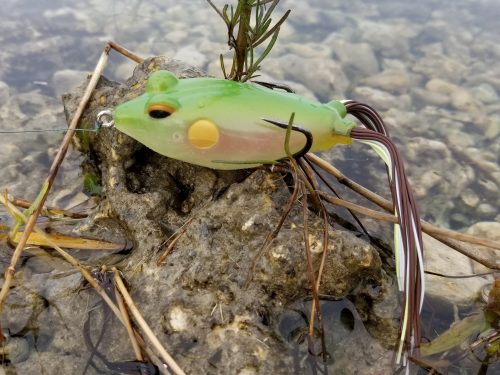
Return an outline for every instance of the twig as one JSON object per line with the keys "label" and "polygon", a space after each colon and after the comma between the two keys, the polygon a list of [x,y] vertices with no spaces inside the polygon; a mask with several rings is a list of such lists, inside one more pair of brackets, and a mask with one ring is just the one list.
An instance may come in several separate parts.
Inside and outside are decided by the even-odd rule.
{"label": "twig", "polygon": [[[329,243],[329,234],[328,229],[329,225],[328,216],[326,209],[318,193],[319,192],[318,185],[313,172],[308,167],[301,158],[296,161],[304,173],[309,182],[312,186],[312,190],[311,193],[319,203],[320,207],[320,211],[323,219],[323,250],[319,268],[316,279],[316,290],[319,295],[321,280],[325,264],[328,251]],[[316,303],[316,298],[313,298],[311,306],[310,316],[314,317],[317,308]],[[314,325],[312,322],[309,329],[310,333],[314,329]],[[311,318],[311,322],[315,321]]]}
{"label": "twig", "polygon": [[381,197],[375,193],[366,188],[359,184],[351,180],[331,164],[317,156],[309,152],[306,156],[307,159],[319,167],[335,177],[340,183],[345,185],[377,205],[387,210],[392,212],[393,208],[392,202]]}
{"label": "twig", "polygon": [[[48,206],[44,206],[41,211],[41,215],[46,216],[55,216],[55,215],[68,217],[73,218],[85,218],[89,216],[85,213],[80,213]],[[15,206],[27,209],[31,206],[32,202],[24,199],[14,197],[9,194],[8,197],[9,201]]]}
{"label": "twig", "polygon": [[473,248],[468,243],[460,242],[447,236],[436,234],[432,236],[435,237],[434,238],[460,253],[485,266],[485,267],[496,270],[500,270],[500,265],[497,259],[493,260],[485,258],[478,254],[477,248]]}
{"label": "twig", "polygon": [[339,206],[346,208],[355,212],[357,212],[375,219],[384,221],[392,223],[397,223],[398,221],[397,217],[393,215],[378,211],[367,208],[356,204],[333,196],[323,192],[319,191],[318,194],[324,199],[330,203]]}
{"label": "twig", "polygon": [[145,59],[135,54],[129,50],[118,44],[113,41],[108,41],[108,45],[115,50],[124,56],[134,61],[139,64],[143,62],[144,60]]}
{"label": "twig", "polygon": [[[358,193],[382,208],[390,212],[393,212],[393,203],[381,197],[375,193],[351,180],[330,164],[314,154],[308,153],[306,157],[312,162],[324,170],[336,177],[339,182],[347,186]],[[437,234],[441,238],[445,236],[457,240],[487,247],[492,248],[496,250],[500,250],[500,244],[499,242],[470,235],[450,230],[437,227],[422,220],[421,223],[423,231],[436,238]]]}
{"label": "twig", "polygon": [[[301,183],[299,185],[301,191],[301,195],[303,200],[302,205],[303,226],[304,246],[305,246],[306,260],[312,290],[313,298],[314,302],[319,306],[318,288],[317,287],[316,278],[312,261],[309,239],[308,220],[307,194],[306,196],[304,189],[304,185]],[[311,316],[309,327],[309,335],[313,337],[314,331],[314,316]],[[318,319],[321,323],[320,310],[318,309]]]}
{"label": "twig", "polygon": [[155,348],[165,362],[172,370],[176,374],[180,375],[184,375],[184,372],[175,361],[168,353],[157,338],[147,323],[142,316],[139,311],[127,290],[125,286],[118,270],[114,266],[112,270],[113,270],[115,278],[115,284],[119,291],[122,295],[132,314],[137,322],[139,326],[144,332]]}
{"label": "twig", "polygon": [[139,361],[143,361],[143,357],[138,343],[131,323],[130,318],[125,305],[122,297],[115,284],[115,296],[121,313],[123,318],[124,324],[128,334],[137,360]]}
{"label": "twig", "polygon": [[160,266],[168,255],[171,252],[175,245],[185,232],[187,228],[194,218],[194,214],[184,223],[182,225],[167,241],[171,241],[170,242],[166,247],[162,254],[158,257],[157,262],[156,262],[158,266]]}

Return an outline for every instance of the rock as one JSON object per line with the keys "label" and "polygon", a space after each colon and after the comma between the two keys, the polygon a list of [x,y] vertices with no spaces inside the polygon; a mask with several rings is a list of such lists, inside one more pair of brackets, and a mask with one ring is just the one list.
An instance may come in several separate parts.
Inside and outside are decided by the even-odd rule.
{"label": "rock", "polygon": [[29,358],[31,351],[30,345],[26,339],[22,337],[11,337],[7,342],[4,349],[7,355],[8,360],[13,364],[17,364],[25,361]]}
{"label": "rock", "polygon": [[479,85],[472,88],[471,90],[476,99],[480,100],[482,103],[486,104],[497,103],[499,99],[499,97],[496,91],[493,86],[487,83],[484,83]]}
{"label": "rock", "polygon": [[361,75],[361,77],[365,77],[377,74],[380,70],[379,62],[370,44],[366,43],[354,43],[346,41],[342,39],[338,40],[338,35],[333,34],[325,39],[323,44],[331,46],[333,51],[333,55],[342,65],[342,69],[354,76]]}
{"label": "rock", "polygon": [[452,106],[458,110],[469,112],[479,112],[481,109],[481,104],[475,98],[472,93],[464,89],[458,88],[450,92]]}
{"label": "rock", "polygon": [[400,58],[407,56],[410,44],[409,40],[417,35],[422,27],[421,25],[414,24],[410,25],[403,20],[395,20],[389,24],[382,23],[364,19],[359,21],[358,27],[362,34],[362,40],[370,45],[374,49],[386,57],[391,57]]}
{"label": "rock", "polygon": [[411,102],[411,99],[409,95],[404,95],[396,96],[384,91],[376,89],[366,86],[359,86],[354,89],[353,94],[353,99],[357,100],[361,102],[368,103],[379,111],[386,110],[393,108],[405,109],[409,107]]}
{"label": "rock", "polygon": [[424,89],[417,87],[411,89],[411,93],[416,102],[420,102],[424,105],[434,105],[440,107],[444,107],[450,104],[451,100],[449,95],[438,92],[434,92]]}
{"label": "rock", "polygon": [[407,169],[415,193],[418,197],[420,212],[435,223],[447,227],[450,216],[456,205],[454,198],[459,197],[465,189],[475,181],[476,175],[475,168],[469,165],[465,165],[456,160],[455,154],[451,152],[447,144],[435,139],[430,139],[422,137],[414,137],[407,140],[406,147],[402,150],[407,159],[407,164],[412,166]]}
{"label": "rock", "polygon": [[[426,293],[437,296],[443,297],[455,304],[465,306],[469,305],[479,297],[482,289],[491,282],[488,278],[478,277],[459,279],[452,279],[426,274]],[[459,275],[469,275],[474,273],[473,267],[469,258],[459,253],[424,233],[424,257],[426,266],[426,270],[448,275],[458,276]]]}
{"label": "rock", "polygon": [[[284,81],[288,80],[298,82],[304,85],[314,92],[321,101],[328,101],[334,98],[343,98],[348,87],[349,83],[340,65],[333,61],[319,58],[309,60],[308,64],[304,64],[304,60],[297,56],[289,54],[278,58],[273,58],[269,57],[264,72],[278,81]],[[314,65],[314,69],[309,68]]]}
{"label": "rock", "polygon": [[457,86],[453,84],[442,79],[436,78],[432,78],[434,79],[430,79],[425,85],[425,88],[431,92],[435,92],[439,93],[450,94],[457,89]]}
{"label": "rock", "polygon": [[480,178],[478,181],[479,185],[483,187],[485,190],[494,195],[497,195],[500,191],[500,190],[499,186],[492,181],[488,179],[484,178]]}
{"label": "rock", "polygon": [[[482,238],[486,238],[495,241],[500,242],[500,222],[488,221],[482,221],[474,224],[467,229],[466,233]],[[494,262],[498,265],[500,262],[498,256],[498,251],[493,249],[481,246],[476,246],[483,256],[489,256],[490,261]],[[474,264],[474,272],[478,273],[483,272],[487,272],[490,270],[478,264]]]}
{"label": "rock", "polygon": [[15,314],[2,314],[0,317],[1,326],[4,334],[6,333],[5,329],[8,329],[8,333],[11,335],[15,335],[24,330],[29,324],[30,317],[41,307],[42,301],[35,293],[26,293],[26,291],[18,287],[13,287],[6,300],[5,307],[7,311],[15,311]]}
{"label": "rock", "polygon": [[488,203],[482,203],[477,207],[477,211],[480,216],[485,217],[490,217],[498,213],[498,207],[496,207]]}
{"label": "rock", "polygon": [[303,44],[305,43],[289,43],[282,47],[283,51],[275,51],[273,47],[273,55],[286,54],[291,54],[303,57],[305,59],[316,58],[320,57],[326,59],[330,59],[332,52],[332,46],[327,43],[311,43]]}
{"label": "rock", "polygon": [[479,112],[482,106],[480,102],[476,99],[472,93],[467,90],[456,85],[439,78],[433,78],[426,83],[426,89],[432,92],[444,94],[448,94],[451,100],[452,106],[458,110],[470,112]]}
{"label": "rock", "polygon": [[[286,182],[265,171],[215,171],[184,163],[156,154],[114,129],[107,129],[94,136],[89,144],[100,163],[91,167],[101,175],[104,200],[85,224],[84,229],[105,226],[104,219],[118,223],[137,246],[128,254],[116,254],[112,260],[123,273],[135,301],[161,341],[168,342],[171,353],[188,373],[205,373],[211,367],[223,374],[251,367],[257,373],[280,373],[292,365],[295,355],[284,348],[283,339],[276,335],[276,325],[286,306],[309,293],[307,268],[302,248],[302,209],[298,206],[294,208],[282,229],[267,251],[256,257],[268,232],[273,230],[290,196]],[[381,261],[377,250],[351,233],[330,230],[330,240],[322,282],[322,293],[341,298],[351,293],[358,295],[360,300],[378,303],[384,299],[384,293],[372,293],[372,289],[390,290],[390,280],[381,270]],[[194,77],[202,75],[199,70],[175,60],[164,58],[145,59],[124,86],[103,79],[83,117],[82,122],[90,122],[103,106],[112,107],[141,92],[150,73],[161,68],[171,70],[181,77]],[[309,214],[309,237],[315,250],[312,255],[314,267],[318,267],[322,256],[323,223],[320,217]],[[188,227],[162,265],[156,266],[159,248],[191,217]],[[393,305],[393,318],[372,322],[376,331],[379,326],[380,335],[386,337],[396,331],[394,323],[398,309]],[[125,355],[116,335],[102,344],[116,355]],[[71,114],[82,92],[65,96],[66,112]],[[390,366],[390,353],[378,347],[376,356],[381,358],[381,366]],[[368,319],[371,302],[358,309]],[[59,347],[60,333],[54,332],[54,346]],[[248,275],[252,275],[252,281],[244,288]],[[297,61],[293,69],[302,70]]]}
{"label": "rock", "polygon": [[486,122],[483,128],[484,128],[484,134],[486,138],[490,139],[494,139],[500,136],[500,116],[496,114],[491,114],[493,115],[488,116],[486,120]]}
{"label": "rock", "polygon": [[452,59],[441,52],[432,52],[419,59],[412,65],[411,69],[413,72],[422,74],[429,79],[440,79],[458,82],[464,78],[467,74],[468,70],[467,66],[459,60]]}
{"label": "rock", "polygon": [[369,77],[363,80],[362,79],[362,83],[372,87],[378,88],[388,92],[396,94],[400,93],[404,93],[408,91],[410,84],[410,80],[408,75],[406,72],[399,70],[385,70],[380,73]]}
{"label": "rock", "polygon": [[472,207],[476,207],[478,204],[480,200],[479,196],[471,189],[469,188],[462,192],[460,196],[462,200],[467,206]]}

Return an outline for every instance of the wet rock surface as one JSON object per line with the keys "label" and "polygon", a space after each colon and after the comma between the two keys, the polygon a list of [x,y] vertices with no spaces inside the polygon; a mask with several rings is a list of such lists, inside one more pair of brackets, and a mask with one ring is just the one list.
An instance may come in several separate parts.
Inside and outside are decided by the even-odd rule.
{"label": "wet rock surface", "polygon": [[[288,373],[293,366],[299,371],[306,371],[309,364],[297,360],[297,353],[292,350],[293,344],[278,330],[283,318],[292,305],[310,296],[303,241],[301,207],[296,207],[268,251],[259,258],[253,271],[251,266],[266,236],[275,226],[290,195],[287,185],[280,176],[264,170],[221,172],[186,164],[154,153],[127,136],[114,129],[103,129],[90,139],[80,138],[79,146],[89,155],[85,168],[101,176],[102,200],[98,208],[79,229],[87,232],[104,225],[106,219],[115,221],[135,247],[129,254],[102,259],[87,259],[86,263],[95,266],[117,266],[123,273],[133,297],[146,320],[180,365],[189,373]],[[393,296],[391,277],[384,272],[378,252],[371,246],[351,233],[330,229],[330,241],[321,290],[322,294],[338,299],[349,297],[357,307],[358,324],[365,324],[366,328],[355,330],[358,341],[371,337],[365,329],[384,341],[364,348],[353,346],[335,352],[335,362],[329,363],[333,370],[347,361],[349,356],[367,350],[380,359],[376,369],[389,368],[391,355],[385,343],[396,337],[398,306],[385,300],[387,295]],[[199,76],[202,72],[179,61],[165,58],[152,58],[139,65],[130,79],[124,85],[102,79],[82,120],[82,124],[94,124],[96,113],[105,108],[110,108],[141,93],[148,74],[159,69],[169,69],[180,77]],[[91,291],[85,291],[71,303],[64,305],[66,301],[58,300],[57,305],[63,315],[73,312],[72,330],[75,340],[88,314],[82,304],[98,300]],[[114,322],[101,346],[110,360],[128,358],[131,350],[125,345],[117,346],[113,343],[124,338],[122,329]],[[162,265],[155,264],[166,240],[190,218],[187,230]],[[311,244],[322,244],[322,220],[310,213],[309,227]],[[66,115],[70,118],[82,92],[78,90],[64,97]],[[70,355],[76,369],[83,367],[87,357],[81,354],[78,360]],[[387,305],[382,315],[372,311],[372,305]],[[313,254],[315,268],[319,266],[320,250]],[[59,347],[51,344],[47,349],[49,358]],[[307,348],[302,346],[299,357],[307,358]],[[55,326],[51,340],[57,342],[59,335]],[[367,373],[375,373],[367,362],[363,365]],[[328,332],[329,338],[335,342],[335,332]],[[103,315],[96,313],[93,318],[99,322]]]}

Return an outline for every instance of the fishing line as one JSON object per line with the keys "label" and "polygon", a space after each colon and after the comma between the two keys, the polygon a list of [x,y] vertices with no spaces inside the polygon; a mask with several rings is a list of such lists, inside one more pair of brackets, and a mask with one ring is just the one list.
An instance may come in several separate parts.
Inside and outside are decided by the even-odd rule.
{"label": "fishing line", "polygon": [[[1,129],[0,134],[13,134],[32,133],[36,133],[57,132],[63,132],[63,133],[68,131],[68,128],[59,128],[57,129],[43,129],[21,130],[2,130]],[[81,128],[76,128],[75,131],[97,132],[100,128],[87,129]]]}
{"label": "fishing line", "polygon": [[[91,132],[97,133],[101,128],[114,127],[113,112],[110,110],[103,110],[97,114],[95,124],[94,122],[94,127],[89,129],[85,128],[75,128],[74,131]],[[34,133],[59,132],[66,132],[70,129],[66,128],[57,128],[55,129],[40,129],[18,130],[0,130],[0,134],[11,134]]]}

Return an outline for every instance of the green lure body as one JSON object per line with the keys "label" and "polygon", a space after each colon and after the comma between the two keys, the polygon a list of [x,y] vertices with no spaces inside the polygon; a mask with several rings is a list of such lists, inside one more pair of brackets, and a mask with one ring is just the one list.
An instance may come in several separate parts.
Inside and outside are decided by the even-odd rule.
{"label": "green lure body", "polygon": [[[326,150],[339,143],[347,144],[352,142],[348,132],[354,127],[354,123],[345,119],[346,109],[340,101],[334,101],[324,104],[307,99],[292,93],[274,90],[258,85],[213,78],[198,78],[178,79],[173,73],[166,71],[157,71],[149,77],[145,94],[116,107],[114,119],[116,128],[140,142],[149,148],[165,156],[214,169],[242,169],[281,159],[286,156],[284,144],[287,131],[263,120],[268,119],[288,124],[293,112],[295,114],[293,124],[309,131],[313,137],[312,151]],[[305,135],[292,130],[289,144],[291,153],[301,150],[306,142]]]}

